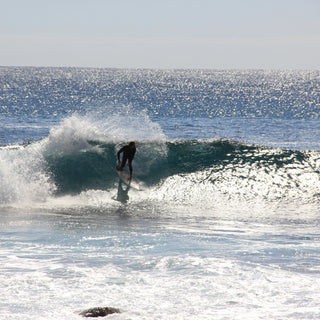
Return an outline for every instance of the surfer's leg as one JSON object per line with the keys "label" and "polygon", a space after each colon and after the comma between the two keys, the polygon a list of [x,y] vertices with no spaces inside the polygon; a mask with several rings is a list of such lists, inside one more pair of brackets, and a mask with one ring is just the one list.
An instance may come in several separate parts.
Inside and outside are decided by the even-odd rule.
{"label": "surfer's leg", "polygon": [[128,164],[130,174],[132,175],[132,169],[133,171],[132,166],[131,162],[130,161]]}
{"label": "surfer's leg", "polygon": [[119,167],[120,171],[121,170],[124,168],[127,161],[127,157],[123,156],[121,165]]}

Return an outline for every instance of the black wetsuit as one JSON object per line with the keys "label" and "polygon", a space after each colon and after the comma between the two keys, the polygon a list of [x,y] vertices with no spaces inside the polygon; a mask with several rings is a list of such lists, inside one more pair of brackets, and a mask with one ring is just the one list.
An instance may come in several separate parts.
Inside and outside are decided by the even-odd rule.
{"label": "black wetsuit", "polygon": [[118,159],[120,162],[120,153],[124,152],[123,153],[122,162],[120,166],[120,169],[123,169],[128,159],[128,164],[130,172],[131,175],[132,173],[132,164],[131,164],[135,154],[136,150],[136,148],[130,148],[129,145],[126,145],[119,150],[117,154]]}

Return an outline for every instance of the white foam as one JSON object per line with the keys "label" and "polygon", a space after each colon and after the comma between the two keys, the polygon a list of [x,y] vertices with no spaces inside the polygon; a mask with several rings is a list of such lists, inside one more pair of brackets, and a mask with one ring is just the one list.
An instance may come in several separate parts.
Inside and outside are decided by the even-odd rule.
{"label": "white foam", "polygon": [[45,201],[47,197],[51,195],[55,188],[54,184],[50,181],[50,177],[45,170],[45,164],[42,151],[43,143],[39,142],[24,147],[16,148],[2,149],[0,153],[0,178],[1,182],[0,187],[0,203],[7,203],[18,202],[23,203],[37,201]]}
{"label": "white foam", "polygon": [[[286,319],[317,318],[319,314],[318,306],[320,281],[317,268],[312,272],[304,271],[303,254],[307,253],[308,240],[297,241],[298,247],[284,239],[282,244],[276,229],[271,227],[252,230],[252,238],[246,229],[254,226],[243,225],[240,230],[228,230],[226,225],[216,223],[211,232],[171,230],[160,224],[161,229],[154,229],[155,221],[140,221],[141,225],[135,225],[134,219],[104,220],[101,216],[91,220],[86,215],[83,221],[76,219],[70,228],[70,216],[55,222],[38,224],[33,233],[29,230],[27,235],[13,233],[8,241],[15,245],[3,246],[0,258],[0,312],[5,319],[79,319],[77,312],[94,306],[113,306],[121,309],[122,313],[109,319],[253,319]],[[279,227],[285,235],[295,228],[284,230]],[[282,259],[286,259],[292,264],[286,264]],[[269,238],[276,235],[276,242]],[[173,222],[179,225],[179,219]]]}

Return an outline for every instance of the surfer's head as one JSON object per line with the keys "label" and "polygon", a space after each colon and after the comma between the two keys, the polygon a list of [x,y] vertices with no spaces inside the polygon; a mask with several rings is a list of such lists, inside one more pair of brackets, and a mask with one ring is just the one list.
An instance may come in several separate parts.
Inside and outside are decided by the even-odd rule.
{"label": "surfer's head", "polygon": [[131,148],[135,148],[135,141],[130,141],[129,144],[130,149]]}

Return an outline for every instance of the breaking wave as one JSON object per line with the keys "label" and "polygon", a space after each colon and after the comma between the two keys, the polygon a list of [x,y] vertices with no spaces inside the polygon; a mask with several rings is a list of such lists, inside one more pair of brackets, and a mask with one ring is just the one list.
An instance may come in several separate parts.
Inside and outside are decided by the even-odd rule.
{"label": "breaking wave", "polygon": [[[137,151],[134,163],[134,174],[148,186],[148,198],[186,203],[211,203],[214,196],[221,195],[230,199],[238,199],[251,200],[257,198],[272,201],[280,199],[295,199],[301,201],[316,201],[320,192],[320,153],[316,151],[300,151],[274,148],[243,143],[226,139],[210,140],[166,140],[160,128],[145,117],[144,122],[145,134],[126,123],[125,135],[119,128],[119,124],[122,120],[117,117],[104,122],[73,116],[61,123],[59,127],[52,129],[50,135],[45,139],[25,145],[0,147],[1,204],[23,201],[44,201],[48,198],[79,194],[92,190],[111,192],[118,189],[119,180],[115,169],[117,149],[133,137],[137,144]],[[146,136],[151,137],[147,141]]]}

